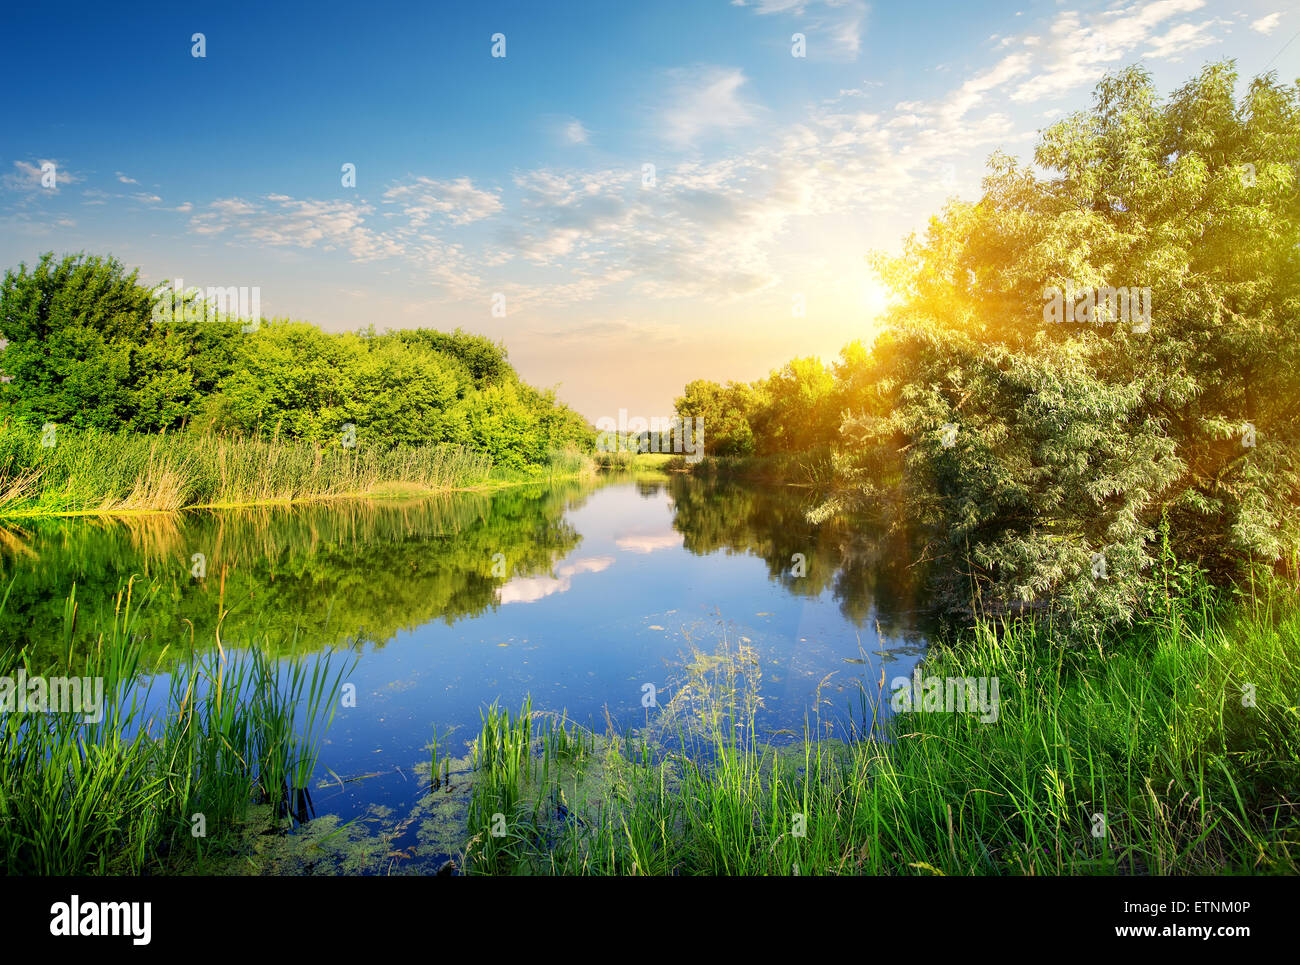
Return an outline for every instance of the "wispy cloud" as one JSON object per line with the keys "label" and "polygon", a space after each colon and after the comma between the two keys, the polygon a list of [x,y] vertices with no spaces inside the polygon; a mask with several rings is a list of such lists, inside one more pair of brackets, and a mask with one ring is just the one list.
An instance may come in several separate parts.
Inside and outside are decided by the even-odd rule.
{"label": "wispy cloud", "polygon": [[705,66],[688,69],[679,69],[669,72],[670,86],[668,104],[660,111],[660,126],[663,137],[671,144],[679,148],[691,147],[704,137],[719,132],[733,131],[754,124],[760,108],[742,98],[742,89],[748,81],[740,68]]}
{"label": "wispy cloud", "polygon": [[[7,174],[0,180],[6,189],[26,192],[47,191],[55,194],[64,186],[81,182],[84,179],[53,159],[39,159],[34,163],[18,160],[13,161],[13,171]],[[47,187],[43,182],[51,165],[53,175],[52,184]]]}
{"label": "wispy cloud", "polygon": [[868,14],[868,5],[862,0],[732,0],[732,5],[749,8],[759,15],[786,15],[792,30],[805,34],[808,40],[807,56],[812,59],[855,59],[861,51],[863,34]]}
{"label": "wispy cloud", "polygon": [[1229,22],[1216,18],[1197,24],[1180,24],[1162,35],[1153,39],[1151,47],[1144,52],[1143,56],[1177,61],[1181,59],[1183,54],[1214,43],[1221,38],[1209,32],[1215,27],[1225,25]]}
{"label": "wispy cloud", "polygon": [[567,122],[563,128],[563,137],[566,142],[572,144],[588,144],[590,133],[579,120],[574,119]]}
{"label": "wispy cloud", "polygon": [[909,118],[927,114],[933,119],[943,123],[955,123],[973,109],[985,102],[987,94],[1003,86],[1011,80],[1030,72],[1033,57],[1029,52],[1009,54],[992,67],[975,75],[936,103],[926,104],[922,102],[902,102],[898,106]]}
{"label": "wispy cloud", "polygon": [[1046,39],[1033,34],[1036,63],[1035,73],[1009,94],[1013,101],[1023,103],[1054,97],[1091,85],[1129,56],[1154,43],[1146,55],[1157,58],[1172,56],[1200,43],[1203,30],[1209,27],[1209,21],[1184,32],[1177,25],[1161,38],[1153,36],[1171,19],[1203,8],[1206,0],[1154,0],[1121,6],[1086,18],[1077,11],[1063,11],[1054,17]]}
{"label": "wispy cloud", "polygon": [[464,225],[490,216],[503,210],[499,194],[477,188],[467,176],[445,182],[421,176],[388,188],[383,194],[384,204],[396,204],[414,227],[419,227],[429,223],[436,218],[442,218],[454,225]]}
{"label": "wispy cloud", "polygon": [[[628,157],[625,163],[583,166],[591,151],[570,151],[571,166],[516,169],[504,184],[410,173],[384,187],[379,196],[317,199],[274,194],[173,204],[148,191],[114,195],[86,190],[86,205],[128,200],[182,216],[193,235],[216,243],[336,251],[359,263],[399,258],[401,265],[383,267],[433,289],[431,297],[485,305],[491,292],[506,287],[510,315],[605,301],[613,309],[601,319],[575,312],[561,337],[601,339],[614,330],[634,339],[640,319],[625,307],[657,300],[723,305],[813,283],[795,251],[825,248],[818,219],[898,225],[955,191],[956,165],[964,166],[971,187],[988,151],[1028,144],[1038,123],[1054,116],[1106,70],[1139,56],[1169,60],[1214,42],[1220,20],[1197,16],[1206,0],[1134,0],[1100,11],[1057,10],[1018,33],[999,33],[987,42],[988,58],[952,79],[931,96],[884,105],[869,100],[870,81],[836,90],[838,95],[815,100],[779,125],[758,124],[768,111],[749,96],[749,78],[740,67],[702,65],[668,71],[665,95],[649,122],[666,147],[663,158]],[[814,16],[866,7],[798,0],[755,0],[747,5],[762,15]],[[570,144],[588,144],[592,135],[582,121],[569,115],[542,115],[542,135]],[[4,184],[29,191],[40,182],[40,163],[17,162]],[[1280,13],[1255,21],[1260,34],[1276,28]],[[642,181],[642,160],[656,160],[654,183]],[[1015,119],[1014,103],[1042,102]],[[539,331],[551,322],[539,312],[529,331]],[[114,181],[133,186],[139,182],[118,170]],[[60,184],[79,180],[60,168]],[[744,131],[743,146],[725,137]]]}
{"label": "wispy cloud", "polygon": [[191,217],[189,223],[192,233],[208,236],[228,235],[239,240],[277,247],[319,248],[326,251],[344,249],[360,262],[402,253],[401,247],[394,240],[365,227],[365,218],[374,211],[369,205],[345,201],[299,200],[283,195],[268,195],[255,201],[238,198],[219,199]]}

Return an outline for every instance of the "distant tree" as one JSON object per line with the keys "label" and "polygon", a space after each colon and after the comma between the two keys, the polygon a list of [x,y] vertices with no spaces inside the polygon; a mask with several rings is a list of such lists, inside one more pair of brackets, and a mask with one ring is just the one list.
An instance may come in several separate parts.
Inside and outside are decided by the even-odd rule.
{"label": "distant tree", "polygon": [[696,380],[686,385],[683,396],[675,400],[675,413],[682,419],[702,418],[706,454],[721,456],[751,456],[755,450],[755,440],[748,418],[757,405],[754,389],[747,384],[731,382],[725,387],[707,380]]}
{"label": "distant tree", "polygon": [[814,356],[793,360],[755,385],[757,404],[749,418],[757,452],[762,455],[795,453],[830,446],[836,438],[840,415],[833,372]]}

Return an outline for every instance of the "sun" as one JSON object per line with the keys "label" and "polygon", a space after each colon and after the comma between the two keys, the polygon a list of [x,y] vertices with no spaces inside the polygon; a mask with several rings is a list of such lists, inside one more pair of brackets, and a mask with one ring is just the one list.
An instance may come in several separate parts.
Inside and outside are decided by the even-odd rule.
{"label": "sun", "polygon": [[897,299],[892,290],[872,267],[864,265],[858,283],[858,308],[869,318],[874,319],[884,315]]}

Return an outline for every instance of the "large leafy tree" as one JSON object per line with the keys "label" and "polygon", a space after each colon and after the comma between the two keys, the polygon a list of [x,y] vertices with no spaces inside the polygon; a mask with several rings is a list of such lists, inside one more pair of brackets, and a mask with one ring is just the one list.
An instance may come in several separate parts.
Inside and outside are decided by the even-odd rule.
{"label": "large leafy tree", "polygon": [[814,356],[792,360],[757,384],[758,397],[761,401],[749,418],[755,439],[756,450],[761,455],[777,455],[809,450],[829,445],[834,441],[840,415],[833,372]]}
{"label": "large leafy tree", "polygon": [[7,342],[0,365],[9,381],[0,386],[0,403],[7,414],[24,421],[106,429],[153,430],[180,425],[194,414],[203,399],[230,370],[230,339],[239,332],[237,324],[215,323],[201,326],[153,318],[152,292],[114,258],[74,255],[58,259],[48,252],[34,266],[8,271],[0,288],[0,334]]}
{"label": "large leafy tree", "polygon": [[749,456],[755,452],[755,438],[749,420],[759,403],[755,390],[749,384],[732,382],[726,386],[707,380],[695,380],[685,386],[683,395],[675,400],[675,412],[681,420],[703,419],[705,452],[712,456]]}
{"label": "large leafy tree", "polygon": [[[1132,615],[1153,560],[1157,528],[1166,518],[1176,552],[1226,577],[1244,560],[1276,560],[1300,547],[1296,453],[1300,437],[1300,192],[1300,101],[1296,87],[1257,77],[1237,103],[1233,65],[1218,63],[1163,102],[1142,69],[1126,69],[1098,85],[1094,106],[1045,130],[1033,158],[1043,174],[996,156],[978,204],[952,204],[896,261],[878,260],[902,299],[874,347],[848,351],[838,370],[848,408],[838,466],[839,490],[820,512],[885,510],[929,530],[931,555],[942,558],[943,598],[952,607],[1042,608],[1106,623]],[[1121,325],[1096,314],[1084,323],[1045,322],[1046,291],[1149,288],[1151,315]]]}

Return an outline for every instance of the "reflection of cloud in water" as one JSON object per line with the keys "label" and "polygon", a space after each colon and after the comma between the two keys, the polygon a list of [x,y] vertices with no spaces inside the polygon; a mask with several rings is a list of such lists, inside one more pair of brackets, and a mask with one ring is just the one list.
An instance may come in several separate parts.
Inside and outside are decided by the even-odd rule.
{"label": "reflection of cloud in water", "polygon": [[651,533],[632,533],[616,537],[615,543],[621,549],[632,552],[647,554],[658,550],[683,546],[683,535],[676,531],[670,530],[665,532]]}
{"label": "reflection of cloud in water", "polygon": [[558,592],[564,592],[570,589],[573,576],[583,573],[600,572],[612,565],[615,558],[608,556],[579,558],[556,568],[555,576],[523,577],[512,579],[498,589],[498,601],[503,604],[516,603],[531,603]]}

